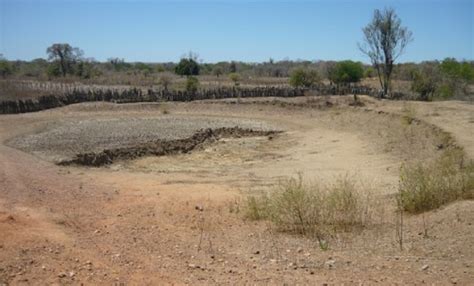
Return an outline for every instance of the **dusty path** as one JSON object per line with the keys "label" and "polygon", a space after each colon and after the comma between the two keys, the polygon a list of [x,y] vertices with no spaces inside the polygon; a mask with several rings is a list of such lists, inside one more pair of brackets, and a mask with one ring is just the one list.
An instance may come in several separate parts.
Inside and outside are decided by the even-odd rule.
{"label": "dusty path", "polygon": [[[397,133],[385,133],[386,124],[395,124],[390,117],[345,107],[341,109],[303,109],[276,105],[196,103],[167,105],[167,110],[172,116],[244,118],[276,126],[284,130],[284,134],[273,139],[257,138],[224,140],[191,154],[168,157],[149,157],[115,164],[107,168],[94,169],[56,166],[43,156],[32,155],[4,145],[0,146],[0,284],[110,284],[122,282],[133,285],[180,284],[305,284],[376,283],[391,284],[452,283],[465,284],[473,279],[474,204],[467,201],[454,204],[426,216],[431,225],[429,239],[419,236],[421,220],[416,217],[407,219],[407,250],[400,252],[393,238],[393,222],[390,215],[381,218],[382,225],[359,234],[333,239],[329,251],[322,251],[311,241],[277,232],[268,224],[242,220],[242,194],[271,186],[281,178],[301,172],[311,179],[331,180],[335,176],[349,172],[370,184],[382,198],[394,191],[398,178],[398,166],[405,156],[430,154],[432,142],[428,139],[417,142],[411,154],[403,155],[398,148]],[[47,123],[58,119],[87,120],[94,118],[155,118],[164,116],[161,105],[140,105],[83,104],[39,113],[0,117],[0,141],[4,142],[20,134],[44,131]],[[463,142],[472,142],[472,134],[458,126],[468,126],[471,106],[457,108],[462,125],[451,126],[441,119],[448,116],[441,112],[437,118]],[[398,108],[390,103],[370,105],[371,109],[389,110]]]}

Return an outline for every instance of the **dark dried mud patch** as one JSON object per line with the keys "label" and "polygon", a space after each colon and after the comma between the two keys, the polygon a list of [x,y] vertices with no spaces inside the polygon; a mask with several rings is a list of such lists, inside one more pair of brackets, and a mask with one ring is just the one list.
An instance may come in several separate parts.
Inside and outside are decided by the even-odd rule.
{"label": "dark dried mud patch", "polygon": [[98,152],[78,153],[73,159],[60,161],[58,165],[68,166],[69,165],[78,165],[96,167],[108,165],[120,160],[130,160],[145,156],[162,156],[188,153],[200,147],[217,141],[223,138],[261,137],[266,136],[270,140],[282,131],[267,131],[247,129],[238,127],[227,128],[225,127],[214,129],[204,129],[197,132],[188,138],[172,140],[164,140],[160,139],[152,142],[140,144],[136,146],[108,149]]}

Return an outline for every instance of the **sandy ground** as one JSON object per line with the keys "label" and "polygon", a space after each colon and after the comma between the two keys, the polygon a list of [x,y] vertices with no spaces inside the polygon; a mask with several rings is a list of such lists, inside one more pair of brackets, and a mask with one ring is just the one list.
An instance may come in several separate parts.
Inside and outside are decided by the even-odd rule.
{"label": "sandy ground", "polygon": [[[0,282],[9,285],[62,284],[108,284],[145,285],[168,284],[317,284],[470,284],[474,278],[474,201],[458,202],[424,215],[406,217],[405,249],[400,252],[395,237],[393,210],[389,207],[376,219],[377,223],[361,232],[337,235],[329,240],[329,250],[323,251],[311,240],[277,232],[269,223],[244,220],[242,214],[244,196],[273,186],[283,178],[301,173],[308,179],[329,182],[338,176],[348,174],[356,177],[373,191],[383,206],[392,204],[391,195],[397,190],[399,165],[405,160],[428,160],[436,155],[442,136],[428,124],[420,123],[406,126],[397,114],[403,113],[404,103],[365,99],[365,107],[349,107],[345,97],[319,99],[305,98],[277,100],[233,100],[164,104],[129,104],[87,103],[37,113],[0,116],[0,206]],[[166,132],[173,136],[203,123],[260,126],[285,131],[271,140],[263,137],[225,139],[192,153],[165,157],[145,157],[131,161],[123,161],[104,168],[60,167],[53,162],[72,141],[54,141],[72,137],[77,145],[70,153],[102,141],[107,146],[121,140],[132,142],[138,138],[152,138]],[[417,116],[451,133],[472,159],[474,154],[472,129],[474,106],[459,102],[414,103]],[[131,126],[126,122],[133,122],[131,131],[121,133],[122,126]],[[428,229],[428,238],[421,235],[424,228]],[[87,122],[87,128],[82,128],[80,122]]]}

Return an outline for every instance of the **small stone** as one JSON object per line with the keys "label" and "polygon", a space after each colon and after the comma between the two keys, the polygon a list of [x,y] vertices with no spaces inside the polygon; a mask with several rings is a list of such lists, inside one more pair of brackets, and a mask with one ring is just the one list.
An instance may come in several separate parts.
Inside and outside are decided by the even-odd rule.
{"label": "small stone", "polygon": [[297,253],[302,253],[303,252],[303,248],[299,247],[298,249],[297,247]]}
{"label": "small stone", "polygon": [[58,276],[59,278],[63,278],[67,276],[66,273],[62,272],[58,274]]}
{"label": "small stone", "polygon": [[325,264],[328,268],[333,268],[336,262],[336,261],[331,259],[331,260],[326,261]]}
{"label": "small stone", "polygon": [[426,270],[429,268],[429,265],[426,264],[422,266],[421,270],[425,271]]}
{"label": "small stone", "polygon": [[260,254],[260,251],[258,250],[253,253],[253,254],[257,255]]}
{"label": "small stone", "polygon": [[75,276],[75,272],[74,271],[70,271],[69,274],[70,277],[74,277]]}

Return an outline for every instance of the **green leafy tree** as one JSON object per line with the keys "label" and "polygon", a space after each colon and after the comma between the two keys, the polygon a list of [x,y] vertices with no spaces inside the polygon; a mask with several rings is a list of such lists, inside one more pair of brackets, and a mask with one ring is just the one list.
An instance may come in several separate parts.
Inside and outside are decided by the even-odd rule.
{"label": "green leafy tree", "polygon": [[64,77],[69,73],[73,73],[73,67],[81,58],[83,54],[82,50],[78,48],[73,47],[66,43],[56,43],[51,46],[47,48],[48,59],[51,61],[57,61],[59,64],[60,74]]}
{"label": "green leafy tree", "polygon": [[467,62],[459,62],[457,61],[453,58],[447,58],[442,61],[442,62],[440,66],[440,70],[441,70],[443,74],[453,79],[462,80],[469,82],[473,80],[474,80],[474,68]]}
{"label": "green leafy tree", "polygon": [[359,82],[362,77],[364,73],[362,64],[360,62],[356,62],[348,60],[342,61],[337,63],[330,75],[331,79],[330,80],[335,83],[350,83]]}
{"label": "green leafy tree", "polygon": [[236,73],[237,71],[237,65],[235,61],[232,61],[229,66],[229,72],[232,73]]}
{"label": "green leafy tree", "polygon": [[292,71],[289,80],[289,84],[294,87],[311,87],[315,85],[320,82],[321,79],[318,72],[315,70],[306,69],[302,68],[298,68]]}
{"label": "green leafy tree", "polygon": [[[412,81],[411,90],[419,94],[421,100],[442,99],[447,99],[457,95],[463,95],[468,94],[467,87],[471,77],[469,69],[472,68],[468,62],[459,62],[454,59],[448,58],[439,64],[435,63],[428,63],[421,64],[411,72]],[[468,69],[467,71],[462,69]]]}
{"label": "green leafy tree", "polygon": [[464,62],[461,64],[460,73],[461,78],[462,78],[468,82],[473,82],[474,80],[474,66],[468,62]]}
{"label": "green leafy tree", "polygon": [[443,98],[448,98],[457,95],[468,94],[468,84],[474,80],[474,67],[468,62],[459,62],[452,58],[445,58],[441,63],[439,67],[442,76],[441,81],[442,84],[440,85],[438,95]]}
{"label": "green leafy tree", "polygon": [[189,52],[187,56],[183,56],[178,64],[175,68],[175,73],[182,76],[192,76],[199,75],[200,71],[200,67],[198,63],[198,55],[192,52]]}
{"label": "green leafy tree", "polygon": [[80,77],[86,79],[92,78],[100,75],[102,73],[96,68],[96,64],[93,59],[90,59],[86,60],[82,60],[75,65],[75,74]]}
{"label": "green leafy tree", "polygon": [[391,91],[391,79],[394,63],[404,51],[406,47],[413,39],[411,31],[401,25],[401,21],[393,8],[387,8],[382,11],[375,9],[372,21],[363,29],[364,39],[364,43],[359,45],[359,49],[370,58],[373,66],[377,73],[381,87],[383,91],[383,96],[389,95]]}

